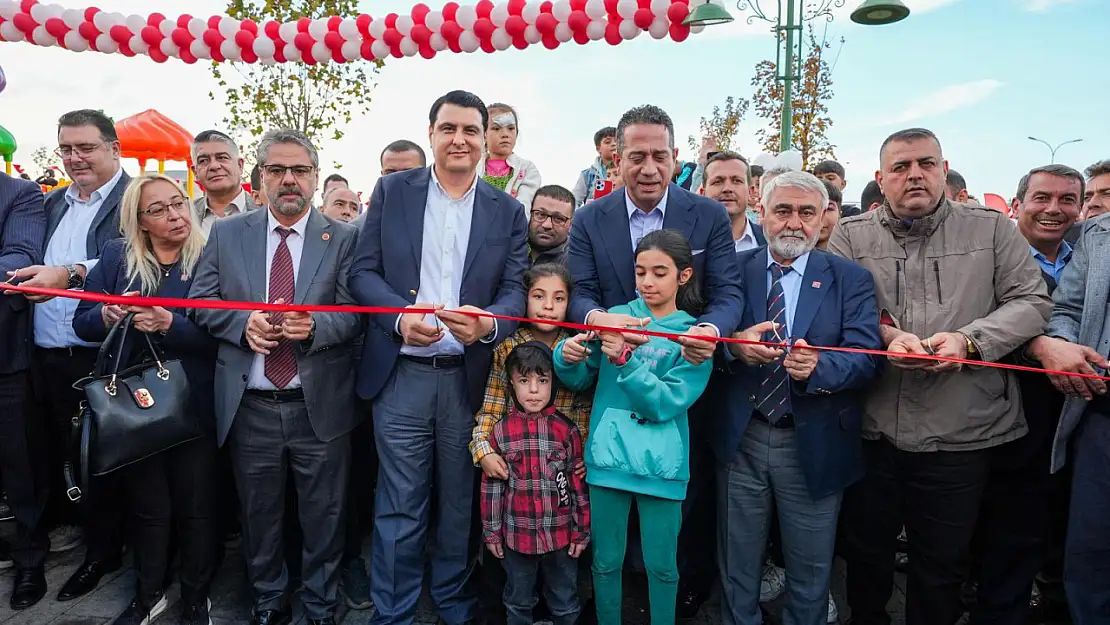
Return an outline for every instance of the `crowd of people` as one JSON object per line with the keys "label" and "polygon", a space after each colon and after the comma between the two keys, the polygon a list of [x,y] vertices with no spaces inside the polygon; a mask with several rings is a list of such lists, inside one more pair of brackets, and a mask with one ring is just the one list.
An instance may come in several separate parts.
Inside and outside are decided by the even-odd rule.
{"label": "crowd of people", "polygon": [[[976,204],[927,128],[902,129],[878,146],[877,173],[856,206],[844,203],[845,170],[832,160],[806,171],[761,170],[734,151],[703,150],[697,162],[679,163],[671,118],[656,106],[637,106],[593,137],[597,157],[572,186],[544,185],[536,165],[516,154],[517,111],[453,90],[431,104],[428,132],[432,163],[418,143],[399,138],[380,153],[381,176],[366,205],[339,174],[320,181],[317,147],[299,131],[273,128],[260,139],[248,192],[242,185],[244,158],[232,137],[213,129],[195,136],[192,165],[205,194],[194,201],[173,177],[124,172],[113,122],[100,111],[75,110],[59,118],[57,152],[73,184],[44,195],[33,182],[0,176],[0,270],[8,286],[193,299],[195,308],[110,304],[8,288],[0,298],[0,476],[16,530],[0,561],[15,570],[10,607],[25,610],[45,597],[47,554],[86,546],[84,562],[56,593],[59,602],[88,595],[131,549],[136,575],[134,598],[116,625],[147,625],[167,609],[167,588],[180,583],[182,624],[209,625],[211,581],[228,547],[242,549],[253,602],[251,625],[287,625],[295,599],[311,625],[334,625],[339,604],[373,611],[373,624],[412,624],[422,595],[429,593],[442,623],[621,623],[625,571],[646,571],[651,623],[693,619],[716,591],[724,624],[756,625],[766,619],[763,605],[783,595],[784,623],[818,625],[839,620],[829,584],[836,555],[847,563],[847,606],[856,625],[887,625],[895,568],[907,571],[906,622],[914,624],[1026,623],[1039,603],[1065,602],[1076,624],[1110,623],[1110,414],[1105,381],[1110,335],[1110,220],[1110,160],[1080,171],[1061,164],[1036,167],[1018,180],[1012,218]],[[74,385],[103,363],[98,348],[116,325],[126,325],[124,365],[143,363],[142,337],[183,368],[190,384],[186,410],[204,424],[202,435],[111,472],[74,482],[72,424],[85,396]],[[331,307],[281,312],[205,307],[206,300]],[[367,316],[342,310],[353,304],[393,311]]]}

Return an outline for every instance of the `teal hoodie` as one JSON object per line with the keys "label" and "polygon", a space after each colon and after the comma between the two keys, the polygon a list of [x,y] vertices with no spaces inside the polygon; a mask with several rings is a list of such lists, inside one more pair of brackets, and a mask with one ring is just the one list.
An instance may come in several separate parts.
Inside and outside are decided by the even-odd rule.
{"label": "teal hoodie", "polygon": [[[674,500],[684,500],[689,479],[689,436],[687,410],[705,391],[712,369],[712,361],[694,366],[682,358],[680,345],[668,339],[652,336],[650,341],[634,350],[628,362],[622,366],[615,366],[602,354],[599,341],[590,342],[591,353],[583,363],[567,364],[562,357],[565,340],[557,345],[554,358],[555,371],[560,381],[575,391],[587,389],[597,377],[597,386],[590,421],[589,439],[585,454],[588,484]],[[656,320],[644,302],[638,299],[627,305],[614,307],[609,312],[653,319],[645,329],[680,334],[695,325],[695,319],[686,312],[679,311]]]}

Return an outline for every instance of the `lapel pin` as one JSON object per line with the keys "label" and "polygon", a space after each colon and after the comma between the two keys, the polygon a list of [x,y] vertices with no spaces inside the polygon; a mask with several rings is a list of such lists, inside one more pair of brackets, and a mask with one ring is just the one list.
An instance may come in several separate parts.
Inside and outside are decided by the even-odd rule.
{"label": "lapel pin", "polygon": [[411,295],[415,297],[417,295],[417,291],[415,290],[411,290],[409,291],[410,295]]}
{"label": "lapel pin", "polygon": [[330,240],[330,234],[325,232],[325,233],[322,234],[321,237],[323,241],[327,241]]}
{"label": "lapel pin", "polygon": [[821,282],[817,281],[813,281],[815,282],[812,282],[812,288],[819,289],[821,286]]}

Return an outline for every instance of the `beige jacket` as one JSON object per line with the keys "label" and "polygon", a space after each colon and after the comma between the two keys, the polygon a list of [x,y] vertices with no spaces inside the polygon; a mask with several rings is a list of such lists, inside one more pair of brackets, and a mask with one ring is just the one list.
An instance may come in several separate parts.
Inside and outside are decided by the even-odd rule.
{"label": "beige jacket", "polygon": [[[936,212],[907,226],[886,207],[843,220],[830,238],[829,251],[860,263],[874,275],[878,307],[889,313],[898,328],[924,339],[938,332],[960,332],[971,339],[982,361],[997,361],[1043,331],[1053,304],[1026,241],[1000,211],[942,202]],[[1027,430],[1014,373],[990,367],[965,367],[956,372],[934,373],[901,370],[888,365],[867,395],[862,428],[864,439],[887,439],[903,450],[916,452],[975,450],[994,446],[1022,437]]]}

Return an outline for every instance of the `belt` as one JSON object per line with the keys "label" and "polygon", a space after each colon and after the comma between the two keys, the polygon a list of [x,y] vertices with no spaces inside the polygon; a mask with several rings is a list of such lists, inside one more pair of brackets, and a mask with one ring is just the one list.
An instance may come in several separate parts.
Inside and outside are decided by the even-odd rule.
{"label": "belt", "polygon": [[420,356],[401,354],[401,358],[419,364],[432,367],[436,369],[440,369],[457,368],[463,366],[465,362],[463,355],[450,355]]}
{"label": "belt", "polygon": [[72,356],[84,353],[90,353],[94,354],[98,353],[98,347],[76,346],[72,346],[60,348],[48,348],[35,346],[36,350],[47,355],[66,356]]}
{"label": "belt", "polygon": [[1094,396],[1087,406],[1088,410],[1099,413],[1106,416],[1110,416],[1110,398],[1106,395],[1094,395]]}
{"label": "belt", "polygon": [[788,413],[779,418],[776,422],[772,423],[764,414],[757,410],[753,410],[752,414],[752,418],[765,424],[774,429],[794,429],[795,425],[793,415]]}
{"label": "belt", "polygon": [[276,402],[285,402],[304,401],[304,395],[303,388],[292,388],[294,389],[277,390],[247,389],[246,394]]}

